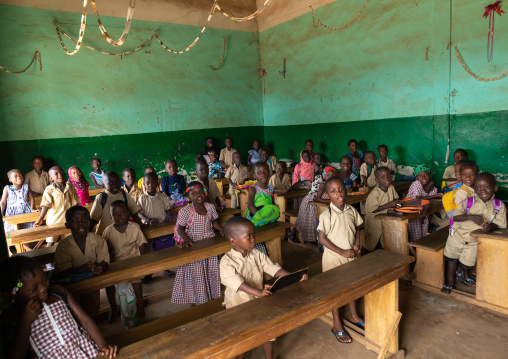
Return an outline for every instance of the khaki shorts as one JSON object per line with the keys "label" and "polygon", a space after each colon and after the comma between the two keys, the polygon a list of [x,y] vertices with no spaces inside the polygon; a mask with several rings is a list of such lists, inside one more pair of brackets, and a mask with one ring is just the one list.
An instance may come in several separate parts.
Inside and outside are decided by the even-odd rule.
{"label": "khaki shorts", "polygon": [[444,251],[444,256],[453,259],[458,259],[460,263],[470,267],[474,266],[476,262],[477,256],[477,242],[470,242],[467,244],[463,242],[452,236],[449,236],[447,240],[446,245]]}

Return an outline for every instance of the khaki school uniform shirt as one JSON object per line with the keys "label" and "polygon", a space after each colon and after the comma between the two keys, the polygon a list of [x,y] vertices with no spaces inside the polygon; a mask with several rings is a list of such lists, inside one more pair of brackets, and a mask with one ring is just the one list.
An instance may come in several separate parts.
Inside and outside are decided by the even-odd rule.
{"label": "khaki school uniform shirt", "polygon": [[256,249],[250,250],[245,258],[241,253],[232,249],[224,255],[220,262],[220,273],[221,283],[226,287],[224,295],[224,300],[223,305],[227,309],[255,299],[256,297],[238,289],[243,282],[254,288],[263,290],[263,272],[267,273],[273,277],[281,269],[280,265],[273,263],[267,255]]}
{"label": "khaki school uniform shirt", "polygon": [[369,187],[373,187],[376,186],[377,182],[375,180],[375,174],[374,174],[377,167],[375,164],[373,167],[370,176],[368,176],[367,165],[367,163],[363,162],[360,168],[360,176],[364,176],[367,177],[367,184],[365,184]]}
{"label": "khaki school uniform shirt", "polygon": [[394,175],[392,176],[392,180],[396,179],[395,178],[395,173],[397,173],[397,169],[396,165],[393,160],[392,160],[389,158],[388,157],[386,162],[384,162],[380,159],[382,158],[378,158],[376,161],[377,165],[378,168],[383,167],[387,167],[389,170],[394,171]]}
{"label": "khaki school uniform shirt", "polygon": [[[474,197],[474,203],[467,214],[468,215],[481,215],[485,221],[493,223],[499,226],[499,228],[507,228],[506,213],[506,206],[501,201],[501,210],[495,215],[493,196],[489,201],[483,202],[475,193]],[[455,221],[451,229],[450,234],[453,237],[462,242],[476,242],[477,238],[470,235],[473,231],[483,228],[469,219],[468,221],[460,222]],[[452,217],[454,217],[466,214],[467,201],[463,201],[456,209]]]}
{"label": "khaki school uniform shirt", "polygon": [[52,183],[45,189],[42,197],[40,207],[48,207],[48,210],[46,218],[46,224],[65,223],[65,212],[72,206],[82,203],[75,189],[71,184],[67,183],[66,184],[63,192]]}
{"label": "khaki school uniform shirt", "polygon": [[103,233],[103,236],[106,242],[110,252],[112,262],[139,256],[139,247],[147,243],[147,241],[139,226],[134,223],[129,222],[124,233],[119,232],[112,224],[105,229]]}
{"label": "khaki school uniform shirt", "polygon": [[[319,217],[319,224],[316,231],[322,231],[333,244],[338,247],[345,250],[353,248],[355,240],[356,228],[362,224],[363,220],[358,212],[352,206],[345,204],[343,212],[333,204],[323,211]],[[323,272],[329,270],[353,260],[344,257],[332,251],[325,247],[322,259]]]}
{"label": "khaki school uniform shirt", "polygon": [[224,161],[224,162],[226,165],[226,167],[230,167],[233,165],[233,161],[232,157],[235,152],[238,152],[234,149],[228,150],[227,148],[223,148],[220,153],[219,157],[219,161]]}
{"label": "khaki school uniform shirt", "polygon": [[[102,234],[104,230],[108,226],[113,223],[110,213],[110,207],[111,203],[117,200],[124,201],[124,197],[121,190],[117,194],[113,194],[106,190],[100,193],[96,196],[90,213],[91,219],[98,222],[96,233],[98,234]],[[126,195],[127,201],[127,205],[131,216],[135,214],[141,210],[141,209],[134,201],[129,195]],[[102,208],[101,203],[102,197],[105,193],[108,196],[104,208]]]}
{"label": "khaki school uniform shirt", "polygon": [[83,253],[75,241],[72,234],[68,236],[59,243],[56,249],[55,256],[55,274],[69,269],[79,267],[90,261],[98,263],[104,261],[109,263],[110,259],[107,244],[103,237],[94,233],[87,233],[85,252]]}
{"label": "khaki school uniform shirt", "polygon": [[171,206],[167,196],[161,192],[156,192],[154,196],[145,193],[140,196],[137,203],[141,208],[141,213],[150,218],[157,219],[161,223],[165,221],[166,217],[166,211],[170,210]]}
{"label": "khaki school uniform shirt", "polygon": [[40,177],[36,172],[37,171],[33,170],[31,171],[25,175],[25,179],[24,183],[29,185],[30,190],[38,194],[43,194],[46,187],[49,186],[50,182],[49,175],[46,171],[42,170]]}
{"label": "khaki school uniform shirt", "polygon": [[[221,194],[216,183],[214,179],[210,178],[209,179],[209,188],[207,188],[208,193],[208,197],[210,201],[210,203],[215,204],[216,202],[217,196],[218,198]],[[199,178],[196,180],[204,185],[202,181]]]}
{"label": "khaki school uniform shirt", "polygon": [[[239,183],[245,180],[249,177],[249,172],[247,167],[241,164],[239,168],[234,164],[230,166],[226,172],[225,177],[230,179],[233,183]],[[235,194],[235,188],[232,187],[234,186],[229,186],[229,194]]]}
{"label": "khaki school uniform shirt", "polygon": [[[456,192],[454,201],[457,206],[462,202],[469,197],[474,195],[474,189],[463,184]],[[469,194],[466,190],[466,187],[469,192]]]}
{"label": "khaki school uniform shirt", "polygon": [[[443,178],[456,178],[455,165],[449,165],[445,170],[443,176]],[[452,181],[446,181],[446,185],[448,186],[451,184],[456,182],[456,180]]]}
{"label": "khaki school uniform shirt", "polygon": [[291,187],[292,185],[290,176],[286,173],[284,173],[282,181],[277,174],[275,174],[271,177],[269,181],[269,185],[271,185],[276,189],[283,189],[287,187]]}
{"label": "khaki school uniform shirt", "polygon": [[381,220],[374,217],[377,215],[383,213],[387,213],[388,209],[374,213],[373,212],[380,206],[399,198],[393,185],[389,185],[386,193],[377,186],[370,192],[366,201],[366,205],[365,212],[366,210],[365,223],[365,240],[364,247],[371,252],[375,247],[382,236],[382,231]]}
{"label": "khaki school uniform shirt", "polygon": [[139,198],[143,193],[143,191],[135,184],[134,183],[129,192],[124,184],[124,186],[122,186],[122,188],[137,204]]}

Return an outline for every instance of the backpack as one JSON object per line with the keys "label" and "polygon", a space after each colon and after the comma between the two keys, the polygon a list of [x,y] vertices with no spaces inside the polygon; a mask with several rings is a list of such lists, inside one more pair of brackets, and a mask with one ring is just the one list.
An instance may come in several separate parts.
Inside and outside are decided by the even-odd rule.
{"label": "backpack", "polygon": [[430,201],[425,199],[404,198],[401,202],[396,208],[390,209],[386,212],[389,214],[398,215],[413,214],[417,214],[426,213],[429,209],[430,205]]}
{"label": "backpack", "polygon": [[248,218],[256,227],[262,226],[264,225],[278,220],[280,216],[280,211],[279,207],[273,204],[272,199],[273,195],[267,191],[260,188],[265,193],[256,193],[254,200],[254,206],[258,207],[263,206],[260,210],[257,211],[254,215],[250,215],[248,208],[244,214],[244,217]]}
{"label": "backpack", "polygon": [[[192,225],[194,216],[196,212],[194,206],[191,204],[189,204],[190,210],[189,217],[185,226],[185,230],[186,230]],[[179,244],[183,242],[183,238],[181,236],[175,228],[174,237],[174,241]],[[207,202],[204,202],[205,207],[207,211],[207,215],[206,216],[210,219],[210,223],[212,220],[210,212],[210,208],[211,204]],[[178,226],[181,210],[178,213],[176,226]]]}
{"label": "backpack", "polygon": [[[108,196],[108,195],[104,190],[101,195],[101,207],[103,210],[107,202]],[[127,196],[124,190],[122,189],[120,189],[121,194],[122,192],[124,202],[127,204],[128,203]]]}
{"label": "backpack", "polygon": [[[493,199],[494,205],[494,209],[495,213],[491,218],[489,222],[490,224],[494,218],[496,214],[498,214],[502,206],[502,204],[500,200],[496,198]],[[466,203],[465,213],[467,214],[474,204],[475,200],[475,198],[473,197],[469,197],[464,201],[468,201]],[[452,232],[452,227],[455,222],[452,217],[450,220],[449,230],[450,228],[450,234],[454,234]]]}
{"label": "backpack", "polygon": [[460,188],[463,188],[467,193],[469,198],[473,195],[472,194],[466,186],[462,186],[462,187],[455,189],[444,194],[442,198],[443,206],[446,212],[448,212],[456,209],[457,208],[457,204],[455,202],[455,197],[457,192]]}

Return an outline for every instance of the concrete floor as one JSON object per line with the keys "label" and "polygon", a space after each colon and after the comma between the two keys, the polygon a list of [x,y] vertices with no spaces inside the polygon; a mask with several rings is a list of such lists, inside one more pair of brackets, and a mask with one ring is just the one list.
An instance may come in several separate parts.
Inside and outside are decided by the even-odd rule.
{"label": "concrete floor", "polygon": [[[400,348],[405,350],[407,359],[431,359],[450,358],[471,359],[482,358],[495,359],[508,358],[508,317],[497,313],[444,296],[413,287],[408,282],[400,281],[400,311],[403,313],[399,329],[400,339]],[[376,353],[355,342],[349,345],[341,344],[336,340],[330,331],[330,326],[319,319],[317,319],[278,338],[276,342],[276,358],[282,359],[339,358],[358,359],[378,358]],[[291,271],[316,262],[320,260],[320,256],[315,249],[283,242],[283,253],[284,267]],[[171,304],[169,298],[157,300],[146,308],[147,316],[146,322],[184,309],[189,306]],[[154,276],[153,282],[144,286],[145,294],[164,291],[170,296],[174,279]],[[124,330],[119,319],[112,326],[104,320],[97,322],[105,337]],[[264,358],[262,346],[251,351],[246,358]],[[102,294],[101,308],[107,309],[107,302]]]}

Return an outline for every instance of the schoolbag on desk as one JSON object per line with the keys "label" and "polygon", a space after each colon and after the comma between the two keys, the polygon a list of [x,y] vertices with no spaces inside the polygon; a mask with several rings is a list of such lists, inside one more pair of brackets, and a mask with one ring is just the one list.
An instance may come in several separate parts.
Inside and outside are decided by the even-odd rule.
{"label": "schoolbag on desk", "polygon": [[[108,195],[105,191],[101,193],[101,207],[103,210],[107,202],[108,198]],[[122,192],[124,202],[127,204],[128,202],[126,192],[122,189],[120,189],[121,194]]]}
{"label": "schoolbag on desk", "polygon": [[[489,222],[490,224],[494,218],[496,214],[498,214],[502,206],[502,204],[500,200],[496,198],[493,198],[495,215],[493,215]],[[468,202],[466,202],[465,214],[468,214],[469,211],[472,207],[474,205],[475,199],[474,197],[468,197],[468,198],[464,200]],[[455,222],[452,217],[451,219],[450,217],[450,226],[449,224],[450,233],[453,234],[452,231],[452,227]]]}
{"label": "schoolbag on desk", "polygon": [[429,210],[430,206],[430,201],[425,199],[405,198],[401,202],[396,208],[390,209],[386,212],[389,214],[397,215],[414,214],[418,214],[425,213]]}

